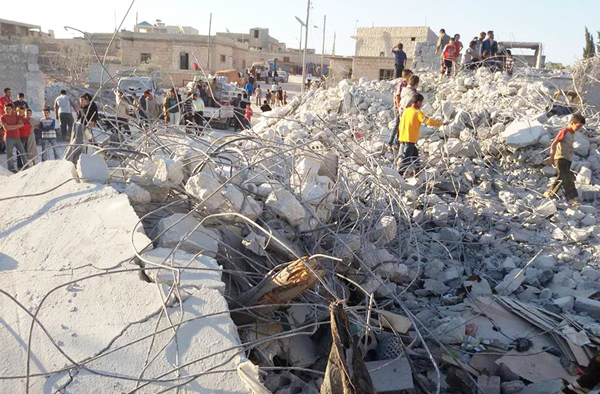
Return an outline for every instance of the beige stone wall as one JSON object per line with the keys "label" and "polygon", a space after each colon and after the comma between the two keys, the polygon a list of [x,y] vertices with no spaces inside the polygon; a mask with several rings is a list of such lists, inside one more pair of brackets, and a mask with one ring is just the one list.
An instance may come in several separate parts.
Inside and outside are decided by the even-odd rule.
{"label": "beige stone wall", "polygon": [[394,62],[394,58],[378,57],[354,57],[352,76],[353,79],[358,79],[362,77],[366,77],[370,80],[379,80],[381,69],[390,70],[395,70]]}
{"label": "beige stone wall", "polygon": [[350,78],[353,67],[353,63],[354,59],[351,57],[332,57],[328,59],[330,67],[329,71],[329,75],[327,79],[328,86],[333,86],[337,85],[340,81],[345,79]]}
{"label": "beige stone wall", "polygon": [[355,38],[356,42],[355,56],[362,56],[379,57],[383,53],[384,57],[389,57],[393,58],[393,54],[390,50],[399,43],[402,42],[404,46],[404,50],[409,58],[414,57],[417,43],[435,41],[437,39],[435,34],[429,27],[376,27],[372,28],[358,28]]}

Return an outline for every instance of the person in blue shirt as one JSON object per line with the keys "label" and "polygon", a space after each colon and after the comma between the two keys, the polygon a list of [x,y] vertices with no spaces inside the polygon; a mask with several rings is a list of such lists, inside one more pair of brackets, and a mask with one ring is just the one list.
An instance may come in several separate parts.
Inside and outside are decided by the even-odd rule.
{"label": "person in blue shirt", "polygon": [[253,95],[254,90],[254,86],[251,82],[247,82],[245,86],[245,90],[249,98]]}
{"label": "person in blue shirt", "polygon": [[407,60],[407,56],[405,52],[403,50],[403,45],[404,44],[400,43],[391,50],[394,54],[395,58],[395,68],[396,72],[395,74],[395,78],[400,78],[402,74],[402,72],[406,66]]}
{"label": "person in blue shirt", "polygon": [[487,51],[489,56],[491,57],[495,57],[497,55],[498,51],[498,44],[496,40],[495,42],[494,36],[494,32],[489,30],[488,34],[488,38],[483,41],[482,44],[482,52]]}

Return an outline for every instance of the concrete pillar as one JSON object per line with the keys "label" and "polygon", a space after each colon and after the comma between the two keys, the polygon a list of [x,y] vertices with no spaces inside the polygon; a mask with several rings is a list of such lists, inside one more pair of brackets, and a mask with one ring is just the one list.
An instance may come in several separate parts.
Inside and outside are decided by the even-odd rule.
{"label": "concrete pillar", "polygon": [[538,49],[536,51],[536,65],[535,65],[537,69],[541,69],[542,68],[543,52],[543,46],[540,42]]}

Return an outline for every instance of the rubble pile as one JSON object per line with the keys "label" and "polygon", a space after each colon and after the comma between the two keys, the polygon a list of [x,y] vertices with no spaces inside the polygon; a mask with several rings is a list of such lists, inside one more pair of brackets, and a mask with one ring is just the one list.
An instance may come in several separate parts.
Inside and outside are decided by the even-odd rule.
{"label": "rubble pile", "polygon": [[[111,185],[128,196],[155,251],[136,253],[148,281],[162,284],[166,303],[176,307],[181,301],[178,291],[192,288],[210,264],[192,264],[193,257],[221,266],[226,287],[224,292],[246,356],[260,368],[263,386],[253,392],[292,393],[334,393],[336,370],[344,367],[343,341],[361,356],[353,351],[349,378],[380,393],[413,390],[417,392],[540,392],[561,384],[553,379],[574,380],[579,367],[587,366],[600,343],[600,269],[598,265],[600,228],[596,200],[600,195],[600,153],[596,134],[600,118],[590,113],[586,128],[576,137],[574,169],[583,204],[574,208],[561,201],[541,198],[557,171],[545,164],[550,141],[568,122],[569,116],[547,116],[556,89],[550,77],[525,72],[512,78],[483,69],[441,82],[437,73],[422,72],[420,89],[426,97],[425,114],[450,123],[439,130],[422,126],[419,144],[421,171],[405,178],[397,172],[397,157],[385,148],[396,123],[391,99],[395,81],[344,80],[334,87],[313,89],[285,107],[270,112],[250,130],[234,135],[211,130],[199,137],[161,124],[137,131],[124,143],[95,152],[106,161]],[[198,378],[181,370],[180,381]]]}

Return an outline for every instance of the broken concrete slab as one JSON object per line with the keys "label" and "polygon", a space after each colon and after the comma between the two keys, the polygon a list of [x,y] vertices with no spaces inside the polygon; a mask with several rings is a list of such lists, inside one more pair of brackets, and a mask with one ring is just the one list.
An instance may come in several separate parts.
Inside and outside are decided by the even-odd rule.
{"label": "broken concrete slab", "polygon": [[[105,387],[111,391],[126,392],[133,390],[138,385],[135,380],[140,377],[153,380],[149,382],[140,382],[138,391],[147,393],[161,391],[184,382],[187,392],[225,394],[252,394],[251,390],[238,375],[237,366],[246,361],[240,353],[240,342],[236,328],[229,315],[227,304],[219,291],[207,288],[199,288],[190,294],[181,307],[177,306],[167,309],[170,321],[176,324],[176,331],[170,328],[169,320],[155,316],[127,327],[104,352],[104,356],[87,363],[90,368],[114,375],[130,377],[133,381],[97,375],[84,370],[73,369],[69,372],[73,377],[67,388],[66,393],[94,393],[100,387]],[[147,353],[149,349],[153,350],[152,355],[159,355],[148,360]],[[52,379],[57,379],[67,374],[65,372]]]}
{"label": "broken concrete slab", "polygon": [[388,393],[393,394],[401,392],[403,390],[412,390],[414,387],[412,376],[411,368],[406,357],[402,357],[392,360],[386,360],[367,362],[364,364],[369,372],[377,393]]}
{"label": "broken concrete slab", "polygon": [[[55,160],[42,163],[24,172],[0,180],[0,208],[4,214],[0,226],[0,288],[15,296],[29,311],[35,312],[39,306],[38,319],[51,336],[54,343],[35,324],[31,341],[31,373],[41,375],[30,379],[30,392],[61,392],[70,393],[127,391],[135,387],[136,380],[145,369],[144,376],[157,377],[165,373],[165,379],[151,383],[155,387],[170,387],[183,382],[186,389],[199,392],[244,393],[251,392],[237,375],[236,367],[242,360],[237,351],[240,342],[221,291],[220,269],[215,262],[177,252],[175,264],[182,268],[182,284],[183,316],[179,316],[180,307],[167,308],[172,321],[183,324],[176,330],[177,342],[173,337],[173,329],[160,312],[165,311],[157,285],[140,279],[137,265],[131,264],[135,256],[134,249],[140,250],[151,242],[138,225],[139,219],[130,205],[127,197],[109,186],[71,181],[58,188],[52,188],[74,177],[76,170],[72,162]],[[7,297],[0,297],[3,325],[6,329],[0,330],[0,357],[14,361],[0,364],[1,376],[22,376],[26,360],[31,317]],[[85,362],[93,369],[133,379],[129,380],[97,375],[70,365],[58,348],[79,363]],[[0,380],[0,392],[24,393],[24,379]],[[181,374],[207,372],[213,367],[234,371],[202,375],[186,383],[181,381]],[[146,258],[163,261],[171,250],[146,251]],[[160,353],[153,361],[146,363],[151,340]],[[201,278],[193,276],[200,271],[188,272],[177,263],[186,264],[188,269],[210,267]],[[12,198],[13,193],[29,197]],[[143,339],[134,346],[130,341]],[[162,332],[155,336],[157,326]]]}
{"label": "broken concrete slab", "polygon": [[501,386],[500,388],[501,381],[499,376],[489,376],[481,375],[477,377],[477,383],[479,387],[478,394],[501,394]]}
{"label": "broken concrete slab", "polygon": [[571,382],[576,378],[571,376],[562,366],[559,358],[546,352],[528,351],[530,352],[519,352],[515,350],[511,350],[495,362],[499,365],[503,365],[522,378],[535,383],[546,382],[549,377],[559,377]]}
{"label": "broken concrete slab", "polygon": [[158,236],[158,244],[163,247],[173,248],[177,247],[189,253],[201,253],[213,257],[218,253],[219,245],[221,238],[220,234],[216,231],[204,227],[199,221],[189,214],[176,213],[161,219],[158,223],[154,236]]}
{"label": "broken concrete slab", "polygon": [[562,389],[563,383],[561,379],[553,379],[555,380],[550,380],[542,382],[534,383],[529,385],[520,391],[519,390],[518,394],[560,394]]}
{"label": "broken concrete slab", "polygon": [[[199,254],[193,255],[180,250],[175,251],[165,248],[158,248],[142,253],[142,261],[147,269],[145,273],[155,283],[177,284],[183,288],[209,288],[217,290],[224,295],[225,289],[225,284],[221,281],[222,268],[214,258]],[[158,267],[171,267],[174,269],[164,268]]]}
{"label": "broken concrete slab", "polygon": [[299,225],[306,216],[306,211],[304,208],[296,198],[290,191],[280,188],[270,193],[265,203],[266,207],[279,216],[287,220],[292,225]]}
{"label": "broken concrete slab", "polygon": [[600,319],[600,301],[584,297],[577,297],[575,300],[574,307],[575,311],[582,313],[582,312],[586,313],[590,316]]}
{"label": "broken concrete slab", "polygon": [[536,144],[547,132],[542,124],[536,120],[526,120],[522,121],[515,121],[506,127],[505,131],[500,134],[505,140],[507,146],[514,148],[522,148]]}
{"label": "broken concrete slab", "polygon": [[84,180],[87,181],[104,183],[108,181],[110,175],[108,167],[103,157],[98,155],[82,154],[79,158],[77,164],[77,172],[79,177]]}

